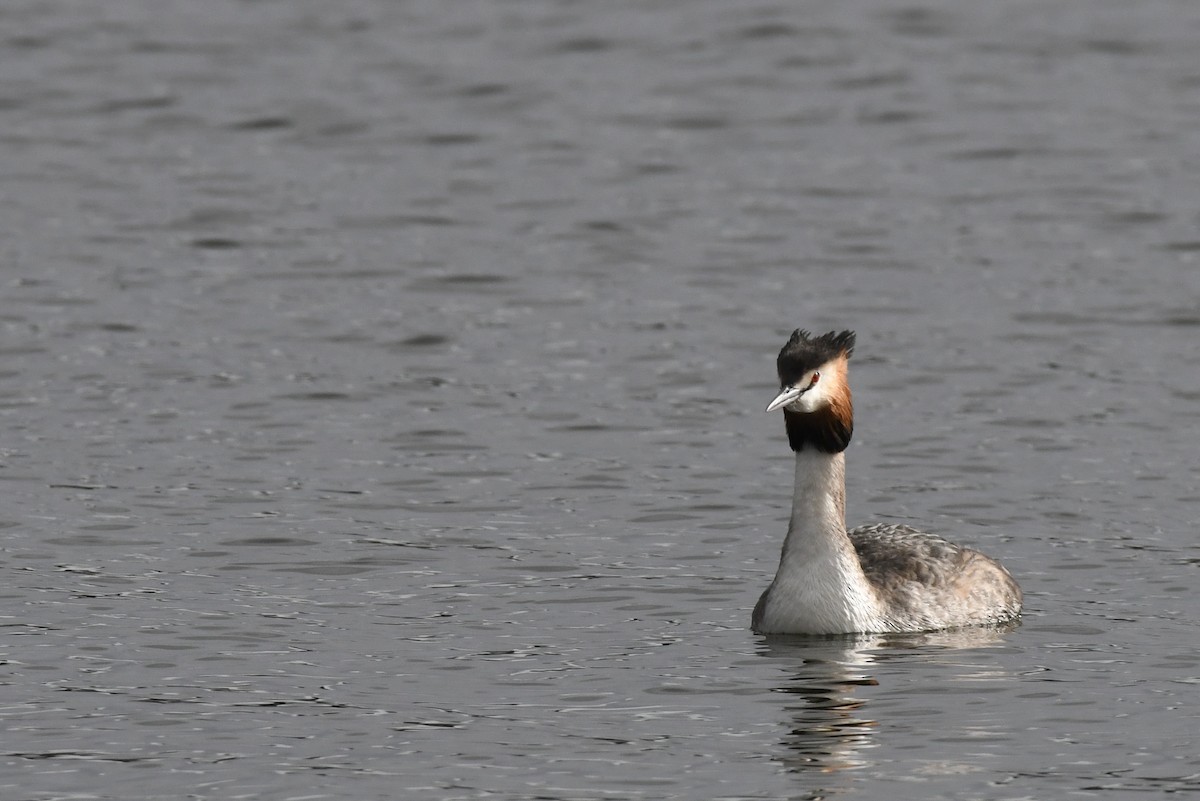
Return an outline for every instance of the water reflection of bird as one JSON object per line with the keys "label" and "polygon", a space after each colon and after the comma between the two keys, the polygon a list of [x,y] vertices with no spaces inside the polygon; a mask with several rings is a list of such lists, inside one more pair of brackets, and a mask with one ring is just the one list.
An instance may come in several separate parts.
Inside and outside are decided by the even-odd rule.
{"label": "water reflection of bird", "polygon": [[[872,714],[872,700],[882,694],[875,674],[882,664],[896,659],[912,662],[960,665],[956,651],[983,648],[997,644],[1018,624],[1014,621],[1007,624],[929,632],[906,632],[817,639],[810,637],[775,637],[765,640],[759,655],[785,664],[787,678],[776,690],[784,699],[784,709],[788,713],[781,760],[791,771],[831,773],[867,768],[873,764],[869,754],[889,722]],[[965,662],[962,678],[995,679],[995,675],[981,675],[970,662]]]}
{"label": "water reflection of bird", "polygon": [[845,453],[853,432],[853,413],[847,366],[856,341],[851,330],[816,337],[797,329],[782,349],[776,362],[782,389],[766,410],[783,409],[790,446],[796,455],[795,484],[791,519],[776,576],[755,607],[752,621],[754,630],[761,633],[823,634],[922,631],[1007,622],[1020,616],[1023,593],[1003,565],[980,553],[903,525],[877,524],[845,529]]}

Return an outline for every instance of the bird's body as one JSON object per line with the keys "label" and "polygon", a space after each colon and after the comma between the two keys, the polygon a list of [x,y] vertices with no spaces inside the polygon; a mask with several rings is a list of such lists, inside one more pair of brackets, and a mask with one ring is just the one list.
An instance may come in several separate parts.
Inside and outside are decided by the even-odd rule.
{"label": "bird's body", "polygon": [[796,475],[791,520],[776,576],[755,607],[752,625],[760,633],[823,634],[923,631],[1006,622],[1020,616],[1021,590],[1003,566],[983,554],[907,526],[886,524],[862,526],[848,531],[845,526],[845,450],[853,431],[852,403],[847,380],[847,361],[855,343],[852,331],[813,338],[799,329],[780,353],[779,370],[782,390],[767,410],[784,409],[790,445],[796,453]]}

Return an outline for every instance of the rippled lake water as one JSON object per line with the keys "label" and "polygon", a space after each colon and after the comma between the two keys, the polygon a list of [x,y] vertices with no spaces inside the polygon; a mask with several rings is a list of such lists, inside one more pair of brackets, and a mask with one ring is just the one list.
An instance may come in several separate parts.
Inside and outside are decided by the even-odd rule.
{"label": "rippled lake water", "polygon": [[[749,2],[207,2],[19,0],[0,8],[0,553],[3,579],[0,796],[6,799],[936,799],[1147,798],[1199,791],[1200,347],[1200,9],[1188,1],[1023,3]],[[773,356],[793,327],[855,329],[856,438],[848,454],[849,522],[912,522],[1001,558],[1025,588],[1027,616],[1010,631],[818,640],[753,636],[749,611],[773,573],[790,503],[791,461],[779,418],[761,412],[775,389]]]}

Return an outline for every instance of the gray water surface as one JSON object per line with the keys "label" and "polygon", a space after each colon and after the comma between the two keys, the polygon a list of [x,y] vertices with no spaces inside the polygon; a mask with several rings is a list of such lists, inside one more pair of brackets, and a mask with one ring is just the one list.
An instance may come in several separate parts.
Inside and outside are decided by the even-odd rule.
{"label": "gray water surface", "polygon": [[[1151,798],[1200,790],[1200,539],[1200,157],[1200,9],[1188,0],[1029,3],[747,2],[192,2],[28,0],[0,8],[0,616],[0,797],[7,799],[950,799]],[[776,388],[773,356],[793,327],[855,329],[856,439],[848,452],[849,518],[917,524],[1000,557],[1025,587],[1027,615],[1014,630],[820,640],[758,638],[747,629],[752,606],[773,573],[790,503],[791,461],[779,417],[761,413]]]}

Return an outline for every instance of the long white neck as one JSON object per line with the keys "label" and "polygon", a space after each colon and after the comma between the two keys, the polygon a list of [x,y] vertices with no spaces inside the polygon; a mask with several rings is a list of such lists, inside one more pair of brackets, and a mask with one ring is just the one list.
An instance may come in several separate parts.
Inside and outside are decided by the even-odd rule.
{"label": "long white neck", "polygon": [[881,606],[861,567],[845,528],[845,462],[843,453],[826,453],[810,447],[796,453],[795,484],[791,519],[776,577],[764,597],[763,618],[758,628],[765,632],[774,631],[824,633],[880,630]]}
{"label": "long white neck", "polygon": [[845,519],[845,458],[843,452],[828,454],[810,447],[796,453],[793,502],[788,534],[784,547],[785,559],[790,550],[837,547],[853,548],[846,534]]}

